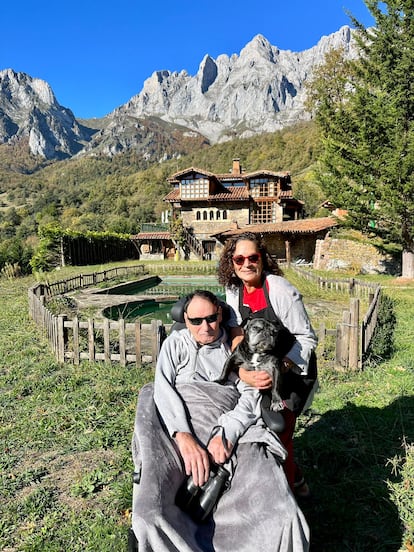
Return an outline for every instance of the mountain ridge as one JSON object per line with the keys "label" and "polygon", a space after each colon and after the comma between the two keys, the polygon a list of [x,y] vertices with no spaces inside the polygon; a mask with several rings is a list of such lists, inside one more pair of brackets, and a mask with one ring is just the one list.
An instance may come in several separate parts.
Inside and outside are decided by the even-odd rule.
{"label": "mountain ridge", "polygon": [[58,103],[48,83],[11,69],[0,71],[0,144],[15,143],[28,138],[30,153],[51,160],[90,155],[103,155],[112,156],[122,152],[133,150],[152,162],[179,157],[188,152],[189,147],[218,143],[238,137],[243,138],[266,132],[274,132],[310,117],[305,108],[305,83],[311,78],[314,68],[323,62],[325,53],[333,48],[344,48],[347,57],[357,56],[353,30],[345,26],[335,33],[322,37],[314,47],[300,52],[280,49],[272,44],[261,34],[257,35],[241,49],[240,54],[221,54],[215,59],[208,54],[203,57],[196,74],[192,77],[185,69],[177,73],[159,69],[146,79],[140,92],[103,118],[80,122],[71,111]]}

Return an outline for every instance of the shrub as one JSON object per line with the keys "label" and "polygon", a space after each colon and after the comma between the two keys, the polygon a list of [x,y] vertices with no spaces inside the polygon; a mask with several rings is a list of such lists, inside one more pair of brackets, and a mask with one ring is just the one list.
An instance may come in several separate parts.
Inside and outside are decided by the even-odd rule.
{"label": "shrub", "polygon": [[387,482],[388,486],[391,492],[391,499],[396,505],[398,509],[401,521],[403,525],[403,539],[406,545],[407,550],[411,550],[414,545],[414,503],[413,499],[414,487],[414,444],[405,444],[405,457],[398,457],[388,462],[392,464],[394,475],[398,476],[398,482]]}
{"label": "shrub", "polygon": [[370,346],[368,350],[364,361],[365,365],[376,365],[385,360],[390,359],[395,350],[394,333],[396,322],[395,307],[394,302],[388,295],[382,295],[378,313],[378,320]]}

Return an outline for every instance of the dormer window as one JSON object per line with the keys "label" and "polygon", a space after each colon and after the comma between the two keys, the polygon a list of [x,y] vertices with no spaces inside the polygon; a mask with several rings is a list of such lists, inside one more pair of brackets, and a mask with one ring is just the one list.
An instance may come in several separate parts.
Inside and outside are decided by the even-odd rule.
{"label": "dormer window", "polygon": [[250,180],[250,192],[251,196],[255,198],[262,197],[275,197],[277,194],[277,183],[274,181],[267,178],[254,178]]}
{"label": "dormer window", "polygon": [[209,195],[209,180],[205,178],[195,178],[190,179],[183,179],[180,184],[180,193],[181,199],[194,199],[207,198]]}

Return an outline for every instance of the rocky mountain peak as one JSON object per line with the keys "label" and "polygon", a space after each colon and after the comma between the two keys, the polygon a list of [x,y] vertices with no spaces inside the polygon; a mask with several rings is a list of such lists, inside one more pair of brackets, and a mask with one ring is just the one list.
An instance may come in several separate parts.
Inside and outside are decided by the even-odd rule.
{"label": "rocky mountain peak", "polygon": [[271,45],[269,41],[262,35],[258,34],[241,50],[240,55],[240,60],[246,60],[254,58],[258,59],[262,58],[264,60],[275,64],[275,59],[277,56],[279,50],[275,47]]}
{"label": "rocky mountain peak", "polygon": [[262,35],[258,34],[237,54],[230,56],[224,54],[215,59],[208,55],[204,57],[195,76],[191,76],[186,72],[172,73],[168,71],[158,72],[145,82],[142,91],[108,117],[133,117],[137,118],[156,116],[167,122],[187,127],[204,135],[213,143],[227,140],[235,136],[247,137],[257,133],[274,131],[310,117],[304,108],[305,96],[305,83],[312,76],[314,68],[323,63],[326,52],[333,48],[343,47],[348,57],[354,57],[356,50],[353,33],[349,27],[344,27],[336,33],[322,38],[313,48],[297,53],[280,49],[273,45]]}
{"label": "rocky mountain peak", "polygon": [[18,73],[9,68],[0,72],[0,143],[15,142],[21,139],[29,140],[29,145],[31,153],[50,159],[59,159],[72,156],[83,147],[82,141],[88,141],[90,136],[86,129],[79,125],[71,111],[59,105],[49,84],[40,79],[31,77],[24,73]]}
{"label": "rocky mountain peak", "polygon": [[191,76],[187,71],[173,72],[166,70],[155,71],[144,83],[141,91],[104,118],[101,130],[93,135],[77,122],[72,112],[58,104],[50,87],[46,82],[9,69],[0,72],[0,143],[28,137],[31,152],[51,159],[56,159],[73,155],[80,151],[84,154],[102,153],[112,155],[132,149],[140,151],[145,159],[162,154],[162,143],[168,144],[168,155],[180,155],[180,145],[191,140],[204,144],[208,140],[211,144],[238,137],[247,137],[265,132],[273,132],[310,117],[305,108],[305,84],[312,76],[314,69],[324,62],[325,53],[334,48],[342,48],[350,59],[358,54],[353,31],[346,26],[335,33],[322,37],[314,47],[301,52],[282,50],[272,44],[261,34],[256,35],[238,54],[221,54],[215,59],[208,54],[204,56],[195,75]]}

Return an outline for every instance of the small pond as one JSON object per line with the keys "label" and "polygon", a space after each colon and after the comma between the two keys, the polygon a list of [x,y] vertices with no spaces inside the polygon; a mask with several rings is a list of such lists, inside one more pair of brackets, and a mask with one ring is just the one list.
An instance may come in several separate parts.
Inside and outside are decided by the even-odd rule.
{"label": "small pond", "polygon": [[[214,293],[224,300],[225,295],[223,287],[217,281],[216,277],[212,276],[167,276],[163,278],[156,278],[151,282],[149,282],[147,287],[143,287],[142,282],[132,282],[122,286],[122,290],[117,292],[123,295],[131,295],[131,301],[126,302],[106,308],[103,312],[104,316],[113,320],[117,320],[122,317],[128,322],[132,322],[138,320],[143,323],[149,323],[154,319],[160,320],[166,324],[172,323],[170,312],[172,306],[178,298],[187,294],[197,289],[206,289]],[[137,300],[132,299],[134,295],[139,295],[141,299]],[[111,290],[111,294],[115,294],[114,290]],[[161,300],[164,295],[165,301]]]}

